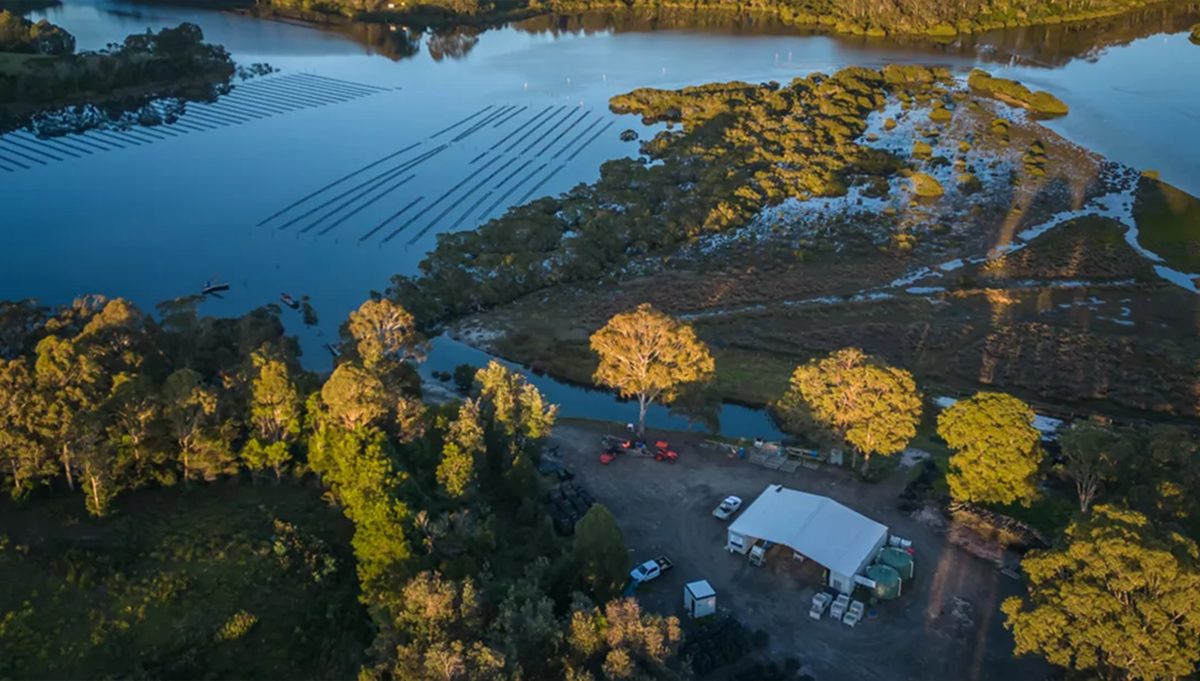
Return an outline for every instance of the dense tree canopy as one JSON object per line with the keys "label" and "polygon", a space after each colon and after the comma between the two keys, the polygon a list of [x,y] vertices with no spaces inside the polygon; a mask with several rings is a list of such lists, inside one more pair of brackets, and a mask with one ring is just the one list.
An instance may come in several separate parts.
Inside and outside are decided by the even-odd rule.
{"label": "dense tree canopy", "polygon": [[378,423],[388,414],[389,406],[388,393],[382,381],[372,373],[353,364],[342,364],[337,367],[321,389],[322,401],[329,411],[329,415],[349,431],[365,426]]}
{"label": "dense tree canopy", "polygon": [[256,353],[251,357],[257,374],[253,379],[251,389],[250,420],[257,432],[242,449],[241,456],[252,471],[261,471],[267,468],[273,469],[277,479],[282,475],[282,467],[291,459],[291,443],[299,436],[301,429],[302,404],[299,392],[291,376],[287,364],[279,359],[271,359],[261,353]]}
{"label": "dense tree canopy", "polygon": [[594,598],[604,601],[617,595],[628,579],[629,561],[622,533],[610,511],[601,504],[594,504],[578,523],[574,542],[573,557],[581,583]]}
{"label": "dense tree canopy", "polygon": [[1030,581],[1028,601],[1012,597],[1001,606],[1016,640],[1016,654],[1039,653],[1052,663],[1072,669],[1118,675],[1133,679],[1177,679],[1194,673],[1200,658],[1200,553],[1195,542],[1175,533],[1158,531],[1144,515],[1110,506],[1096,506],[1089,517],[1068,529],[1065,546],[1029,555],[1021,564]]}
{"label": "dense tree canopy", "polygon": [[476,477],[475,459],[485,454],[485,442],[478,401],[469,399],[463,402],[455,419],[450,425],[442,452],[442,460],[437,469],[438,481],[449,495],[456,497],[466,494]]}
{"label": "dense tree canopy", "polygon": [[398,362],[408,359],[420,359],[424,354],[424,340],[416,330],[413,316],[402,307],[388,299],[369,299],[348,316],[347,327],[354,342],[359,357],[366,368],[373,368],[384,362]]}
{"label": "dense tree canopy", "polygon": [[956,453],[951,458],[947,480],[953,498],[960,501],[1008,504],[1018,502],[1029,505],[1037,494],[1035,476],[1042,458],[1039,432],[1033,426],[1035,414],[1029,406],[1017,398],[1001,393],[981,392],[969,399],[960,401],[945,409],[938,417],[938,433]]}
{"label": "dense tree canopy", "polygon": [[793,420],[809,418],[835,435],[837,439],[850,445],[864,456],[863,469],[865,474],[872,454],[891,455],[903,450],[915,435],[922,411],[921,399],[911,374],[907,371],[889,366],[855,348],[846,348],[798,367],[793,373],[789,389],[777,407]]}

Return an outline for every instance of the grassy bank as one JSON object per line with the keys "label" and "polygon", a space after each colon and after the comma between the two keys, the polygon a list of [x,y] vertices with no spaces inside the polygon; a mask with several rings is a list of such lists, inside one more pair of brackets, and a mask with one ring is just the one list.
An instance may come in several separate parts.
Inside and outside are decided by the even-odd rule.
{"label": "grassy bank", "polygon": [[1139,229],[1139,242],[1148,249],[1164,258],[1168,265],[1186,272],[1200,272],[1200,200],[1164,182],[1144,177],[1139,184],[1134,207],[1134,217]]}
{"label": "grassy bank", "polygon": [[351,527],[341,514],[321,500],[317,489],[289,483],[257,486],[230,481],[212,485],[133,492],[121,498],[111,518],[88,518],[74,493],[34,499],[27,505],[0,504],[0,619],[0,676],[23,678],[353,678],[371,634],[366,612],[357,602],[358,587],[349,542]]}

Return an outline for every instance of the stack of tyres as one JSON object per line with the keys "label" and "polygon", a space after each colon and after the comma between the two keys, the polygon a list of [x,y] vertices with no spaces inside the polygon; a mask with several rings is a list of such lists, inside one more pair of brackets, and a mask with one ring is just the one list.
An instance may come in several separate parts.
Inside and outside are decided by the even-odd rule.
{"label": "stack of tyres", "polygon": [[552,489],[550,493],[551,509],[551,514],[556,532],[562,536],[573,536],[575,524],[586,514],[595,501],[584,487],[574,482],[565,482]]}
{"label": "stack of tyres", "polygon": [[738,661],[747,655],[751,648],[751,642],[743,626],[732,617],[726,616],[718,620],[700,625],[688,638],[681,650],[682,657],[690,660],[692,671],[698,676],[703,676],[712,671]]}

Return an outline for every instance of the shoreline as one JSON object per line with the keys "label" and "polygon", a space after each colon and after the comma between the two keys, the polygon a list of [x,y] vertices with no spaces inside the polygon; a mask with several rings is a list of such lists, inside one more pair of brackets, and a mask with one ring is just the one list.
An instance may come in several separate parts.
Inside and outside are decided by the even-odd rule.
{"label": "shoreline", "polygon": [[[455,322],[451,322],[443,332],[446,338],[482,353],[517,366],[536,376],[542,376],[575,389],[611,396],[615,400],[621,403],[634,403],[633,398],[622,398],[615,394],[612,390],[546,369],[533,366],[520,359],[509,356],[496,347],[472,338],[463,337],[455,327]],[[766,413],[773,424],[775,420],[771,413],[769,403],[761,403],[730,397],[722,397],[719,401],[721,405],[733,406]]]}
{"label": "shoreline", "polygon": [[340,14],[275,7],[271,5],[221,9],[238,15],[314,27],[343,27],[358,24],[410,24],[425,30],[447,30],[477,28],[485,30],[505,27],[517,22],[540,17],[566,17],[617,13],[659,15],[665,12],[690,14],[698,18],[708,15],[779,21],[779,27],[791,31],[829,36],[914,39],[921,38],[937,42],[945,42],[995,31],[1057,26],[1071,26],[1112,19],[1145,10],[1177,8],[1180,12],[1196,10],[1194,4],[1183,0],[1153,0],[1144,4],[1106,11],[1087,12],[1027,21],[991,22],[975,25],[962,20],[957,26],[942,24],[922,30],[868,28],[811,17],[790,21],[782,16],[785,8],[753,8],[714,6],[701,9],[687,4],[665,4],[650,6],[629,5],[622,2],[600,4],[577,9],[525,8],[468,14],[445,12],[438,18],[420,11],[363,11],[351,16]]}

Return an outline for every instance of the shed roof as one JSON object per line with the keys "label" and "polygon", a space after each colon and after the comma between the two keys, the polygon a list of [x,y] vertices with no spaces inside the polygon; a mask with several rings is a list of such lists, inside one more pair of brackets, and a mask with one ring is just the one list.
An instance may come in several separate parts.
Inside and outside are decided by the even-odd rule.
{"label": "shed roof", "polygon": [[853,576],[887,535],[887,527],[827,497],[784,488],[780,485],[771,485],[728,527],[731,532],[788,546],[795,551],[840,574]]}
{"label": "shed roof", "polygon": [[695,599],[700,599],[715,596],[715,591],[711,585],[705,580],[700,580],[687,583],[686,587]]}

